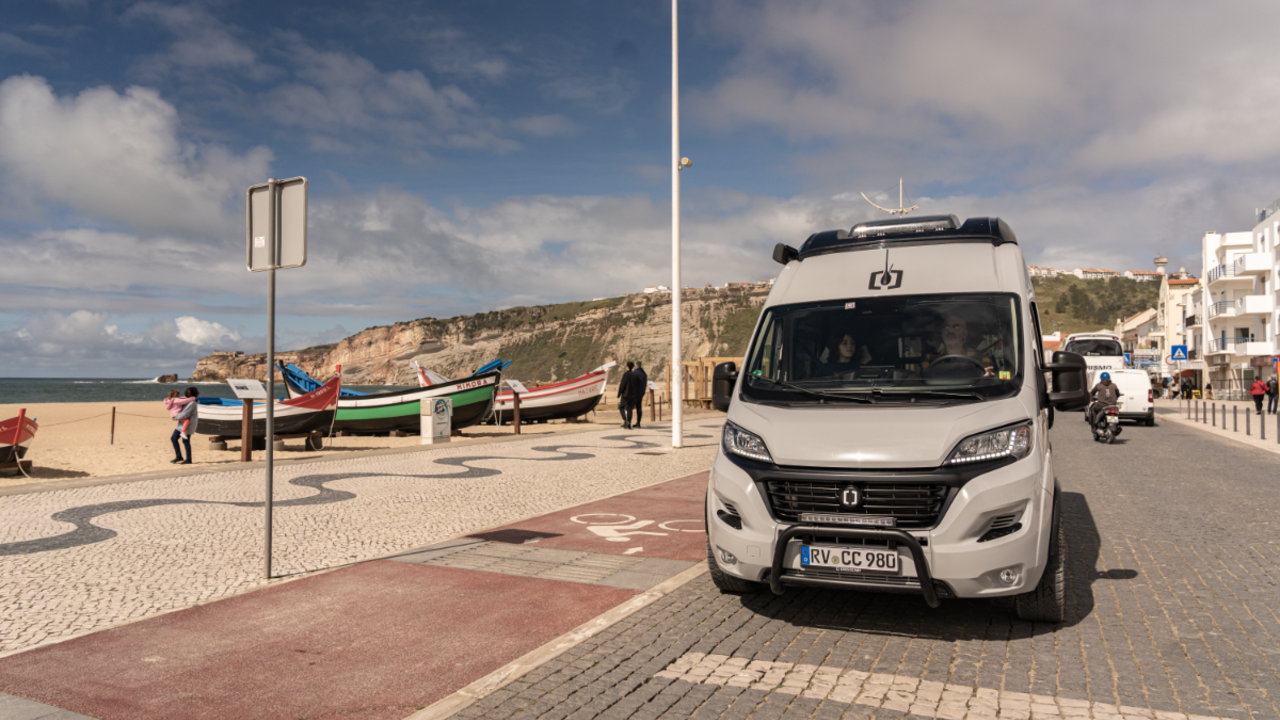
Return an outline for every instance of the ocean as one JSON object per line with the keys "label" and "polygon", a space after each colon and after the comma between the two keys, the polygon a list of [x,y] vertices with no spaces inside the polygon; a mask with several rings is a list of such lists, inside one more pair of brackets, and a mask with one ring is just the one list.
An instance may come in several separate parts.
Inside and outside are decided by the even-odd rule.
{"label": "ocean", "polygon": [[[184,391],[188,387],[197,387],[202,397],[235,398],[234,394],[225,382],[197,382],[158,383],[153,379],[19,378],[0,378],[0,404],[159,401],[163,400],[170,390]],[[407,389],[411,386],[386,386],[344,385],[344,389],[350,389],[362,392],[387,392],[400,389]],[[276,395],[282,399],[288,397],[283,382],[276,382]]]}

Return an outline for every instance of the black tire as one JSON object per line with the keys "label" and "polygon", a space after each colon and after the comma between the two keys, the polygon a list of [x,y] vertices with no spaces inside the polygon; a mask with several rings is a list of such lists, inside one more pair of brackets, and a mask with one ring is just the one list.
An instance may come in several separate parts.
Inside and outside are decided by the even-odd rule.
{"label": "black tire", "polygon": [[1148,427],[1155,427],[1155,417],[1149,417],[1145,419],[1145,425]]}
{"label": "black tire", "polygon": [[723,593],[742,594],[758,591],[762,588],[762,584],[745,580],[729,574],[720,569],[714,556],[714,552],[708,536],[707,545],[707,560],[711,578],[716,587]]}
{"label": "black tire", "polygon": [[1059,516],[1055,521],[1055,532],[1050,544],[1047,564],[1039,583],[1034,590],[1014,597],[1014,608],[1017,615],[1022,620],[1036,622],[1061,623],[1066,617],[1066,600],[1065,596],[1066,584],[1067,549],[1065,528]]}
{"label": "black tire", "polygon": [[305,441],[305,449],[308,451],[317,451],[323,449],[323,441],[319,435],[309,435]]}

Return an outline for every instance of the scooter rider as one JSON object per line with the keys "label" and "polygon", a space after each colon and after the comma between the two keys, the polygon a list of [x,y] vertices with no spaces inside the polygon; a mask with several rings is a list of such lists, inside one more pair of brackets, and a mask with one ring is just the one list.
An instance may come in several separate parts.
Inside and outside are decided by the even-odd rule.
{"label": "scooter rider", "polygon": [[1093,425],[1097,412],[1106,406],[1118,404],[1120,393],[1117,386],[1112,383],[1109,372],[1103,371],[1100,376],[1100,382],[1092,388],[1090,392],[1093,402],[1088,409],[1087,418],[1089,425]]}

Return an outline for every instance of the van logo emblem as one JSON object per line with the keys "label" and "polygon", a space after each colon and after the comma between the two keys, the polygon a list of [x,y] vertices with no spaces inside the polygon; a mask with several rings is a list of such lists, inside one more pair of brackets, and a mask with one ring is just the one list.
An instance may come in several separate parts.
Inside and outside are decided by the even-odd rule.
{"label": "van logo emblem", "polygon": [[851,486],[847,486],[841,490],[841,505],[847,508],[853,508],[858,506],[861,500],[858,488]]}
{"label": "van logo emblem", "polygon": [[886,263],[884,271],[873,271],[870,276],[868,290],[879,290],[884,289],[889,290],[898,288],[902,285],[903,271],[894,269],[888,262],[888,254],[886,251]]}

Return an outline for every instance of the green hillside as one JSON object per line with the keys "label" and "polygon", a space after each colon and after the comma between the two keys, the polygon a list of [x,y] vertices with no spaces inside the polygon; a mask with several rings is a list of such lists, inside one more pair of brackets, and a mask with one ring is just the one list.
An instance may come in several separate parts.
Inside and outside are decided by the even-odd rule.
{"label": "green hillside", "polygon": [[1083,280],[1069,275],[1050,278],[1033,278],[1043,332],[1047,334],[1060,331],[1066,334],[1101,329],[1113,329],[1118,318],[1127,318],[1142,311],[1156,306],[1159,296],[1160,282],[1141,282],[1126,278],[1115,278],[1108,280]]}

